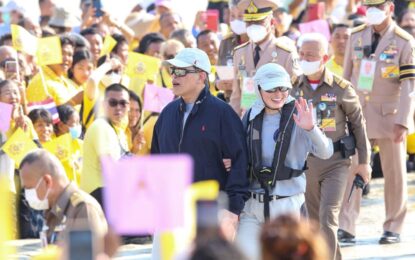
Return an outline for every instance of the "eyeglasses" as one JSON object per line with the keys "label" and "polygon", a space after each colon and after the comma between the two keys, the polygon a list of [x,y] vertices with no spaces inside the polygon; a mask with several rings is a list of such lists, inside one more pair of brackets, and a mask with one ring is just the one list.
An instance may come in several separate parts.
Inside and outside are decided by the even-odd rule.
{"label": "eyeglasses", "polygon": [[198,69],[192,70],[188,70],[183,68],[171,67],[170,70],[170,74],[175,76],[177,77],[181,77],[185,76],[189,73],[197,73],[202,71],[200,70],[196,70]]}
{"label": "eyeglasses", "polygon": [[[278,91],[281,92],[286,92],[290,89],[287,87],[275,87],[275,88],[267,90],[264,90],[265,92],[270,93],[274,93]],[[263,89],[260,86],[258,87],[261,89]]]}
{"label": "eyeglasses", "polygon": [[113,107],[117,107],[119,105],[123,108],[124,108],[130,103],[126,100],[122,100],[110,99],[108,101],[109,106],[115,108]]}

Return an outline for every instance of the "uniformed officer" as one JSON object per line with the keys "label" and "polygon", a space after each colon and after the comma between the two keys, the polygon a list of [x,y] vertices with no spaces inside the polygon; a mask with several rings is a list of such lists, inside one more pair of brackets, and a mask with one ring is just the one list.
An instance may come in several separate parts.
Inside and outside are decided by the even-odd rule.
{"label": "uniformed officer", "polygon": [[105,217],[101,208],[97,201],[90,195],[82,191],[74,184],[69,182],[62,165],[58,159],[44,149],[39,149],[28,154],[22,161],[20,165],[20,175],[22,186],[25,190],[25,197],[31,208],[38,210],[45,210],[46,223],[43,231],[47,238],[48,243],[54,243],[58,240],[62,239],[62,231],[68,230],[85,226],[91,229],[98,239],[103,239],[107,232],[108,227]]}
{"label": "uniformed officer", "polygon": [[[232,88],[232,94],[230,98],[230,104],[237,113],[241,114],[242,83],[248,82],[247,78],[252,78],[256,70],[261,66],[269,62],[277,63],[285,68],[290,75],[300,75],[301,71],[297,63],[298,56],[295,47],[294,43],[291,45],[287,44],[287,40],[280,39],[275,38],[274,33],[274,22],[272,12],[277,7],[276,0],[242,0],[238,5],[239,9],[244,11],[243,19],[246,23],[247,34],[250,40],[234,49],[233,62],[235,77]],[[252,98],[255,99],[255,93]],[[253,104],[245,106],[248,107]]]}
{"label": "uniformed officer", "polygon": [[[383,234],[378,243],[385,244],[400,242],[400,236],[407,209],[407,183],[405,162],[406,158],[406,136],[414,131],[414,103],[408,95],[414,91],[415,75],[415,45],[413,37],[396,25],[392,18],[394,10],[394,3],[390,0],[364,0],[363,4],[368,7],[366,15],[369,25],[363,25],[354,29],[347,46],[344,64],[344,78],[350,80],[357,90],[367,123],[368,136],[372,144],[378,144],[380,151],[381,164],[385,182],[385,200],[386,218],[383,225]],[[359,213],[361,194],[357,193],[351,203],[343,203],[342,211],[340,219],[340,227],[342,231],[340,235],[355,235],[355,221]]]}
{"label": "uniformed officer", "polygon": [[349,175],[350,155],[357,149],[359,157],[359,165],[355,172],[360,174],[364,178],[365,182],[369,182],[371,169],[369,165],[370,159],[370,146],[366,131],[365,122],[358,98],[351,84],[328,70],[325,65],[329,58],[328,53],[328,42],[323,35],[316,33],[302,35],[300,42],[300,66],[305,74],[295,79],[292,94],[297,97],[303,97],[314,105],[314,117],[318,126],[333,142],[334,154],[329,159],[325,160],[310,155],[306,163],[308,167],[305,199],[307,208],[310,218],[319,221],[321,231],[325,234],[331,253],[331,259],[341,259],[340,249],[337,242],[338,215]]}

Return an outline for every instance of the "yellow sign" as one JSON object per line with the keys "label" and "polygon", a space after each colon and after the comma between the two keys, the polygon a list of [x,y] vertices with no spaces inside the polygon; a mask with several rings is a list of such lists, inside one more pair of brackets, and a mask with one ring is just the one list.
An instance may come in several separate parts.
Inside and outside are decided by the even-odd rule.
{"label": "yellow sign", "polygon": [[131,78],[137,77],[140,78],[145,78],[143,79],[154,81],[158,73],[161,66],[161,60],[150,56],[137,53],[133,52],[130,52],[129,55],[127,64],[126,69],[126,74]]}
{"label": "yellow sign", "polygon": [[62,58],[62,51],[60,39],[58,36],[54,36],[50,37],[40,38],[38,41],[38,47],[36,55],[37,57],[37,61],[38,65],[42,66],[44,65],[61,64],[63,59]]}
{"label": "yellow sign", "polygon": [[17,50],[33,56],[36,55],[37,46],[38,42],[38,38],[30,33],[22,27],[14,24],[12,24],[11,27],[12,41],[13,47]]}
{"label": "yellow sign", "polygon": [[112,36],[108,35],[109,36],[106,36],[104,40],[102,49],[101,50],[100,56],[103,56],[111,53],[112,49],[116,46],[117,42]]}
{"label": "yellow sign", "polygon": [[18,128],[13,134],[7,141],[2,148],[5,153],[11,158],[15,161],[17,167],[19,167],[20,163],[27,154],[32,151],[38,148],[36,144],[29,138],[28,134],[24,132],[21,128]]}
{"label": "yellow sign", "polygon": [[44,144],[43,143],[43,147],[51,153],[55,155],[61,162],[68,160],[71,154],[71,138],[70,134],[65,134],[63,135],[58,137]]}

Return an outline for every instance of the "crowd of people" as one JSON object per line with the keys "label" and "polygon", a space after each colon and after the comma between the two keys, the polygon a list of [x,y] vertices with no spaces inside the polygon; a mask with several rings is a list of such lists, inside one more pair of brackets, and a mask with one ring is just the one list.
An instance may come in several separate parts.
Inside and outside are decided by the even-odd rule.
{"label": "crowd of people", "polygon": [[[190,154],[194,162],[193,182],[215,179],[228,198],[229,206],[221,214],[222,227],[212,239],[199,239],[189,257],[195,259],[342,259],[340,243],[355,243],[356,225],[363,190],[348,194],[360,178],[366,188],[371,180],[374,153],[380,156],[381,171],[385,179],[385,219],[379,244],[399,243],[407,209],[407,148],[414,142],[415,76],[415,4],[406,1],[380,0],[333,1],[217,0],[207,2],[207,9],[197,12],[193,24],[186,24],[177,10],[175,0],[139,1],[124,20],[113,17],[111,12],[89,0],[81,0],[78,13],[48,0],[39,0],[40,16],[33,18],[23,0],[9,0],[0,8],[2,28],[0,35],[0,104],[11,107],[11,116],[0,113],[0,119],[9,116],[8,128],[0,132],[0,176],[7,179],[14,224],[12,234],[14,238],[41,238],[48,244],[60,243],[62,230],[86,222],[102,241],[102,252],[112,257],[120,243],[160,243],[158,235],[117,236],[107,224],[103,191],[105,187],[101,159],[106,155],[118,160],[128,157],[155,154]],[[21,48],[14,29],[16,25],[37,38],[58,37],[60,62],[42,65],[39,56]],[[147,111],[144,105],[157,100],[144,100],[145,92],[148,85],[170,90],[175,98],[160,111]],[[20,158],[14,157],[12,139],[34,144]],[[15,143],[14,154],[19,154],[23,148]],[[413,154],[408,163],[414,163]]]}

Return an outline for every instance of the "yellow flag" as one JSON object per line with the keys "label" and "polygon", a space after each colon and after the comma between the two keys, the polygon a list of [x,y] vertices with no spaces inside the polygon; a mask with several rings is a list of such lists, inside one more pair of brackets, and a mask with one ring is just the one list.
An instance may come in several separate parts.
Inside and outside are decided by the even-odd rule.
{"label": "yellow flag", "polygon": [[71,143],[72,139],[69,133],[58,137],[44,144],[43,145],[43,149],[44,148],[54,155],[62,162],[68,160],[71,154]]}
{"label": "yellow flag", "polygon": [[205,181],[197,182],[191,185],[190,190],[191,197],[193,201],[202,200],[214,200],[218,198],[219,192],[219,184],[217,181],[211,180],[207,180],[209,181]]}
{"label": "yellow flag", "polygon": [[164,260],[169,260],[173,259],[175,252],[175,237],[173,232],[165,232],[161,234],[161,239],[160,237],[161,243],[161,259]]}
{"label": "yellow flag", "polygon": [[11,27],[12,41],[13,47],[17,50],[33,56],[36,55],[37,46],[38,42],[38,38],[30,33],[22,27],[14,24],[12,24]]}
{"label": "yellow flag", "polygon": [[13,254],[13,248],[5,244],[6,241],[14,239],[13,237],[13,233],[12,229],[13,225],[12,215],[12,210],[11,203],[12,201],[10,197],[11,193],[9,190],[9,184],[7,178],[0,177],[0,259],[8,259],[7,255]]}
{"label": "yellow flag", "polygon": [[137,77],[139,78],[143,78],[147,80],[155,81],[157,75],[159,71],[161,64],[161,60],[147,55],[139,54],[141,53],[130,52],[128,58],[126,69],[126,74],[131,78]]}
{"label": "yellow flag", "polygon": [[28,134],[24,132],[21,128],[18,128],[13,134],[7,141],[2,148],[5,153],[16,162],[16,167],[20,167],[20,163],[27,154],[32,151],[38,148],[36,144],[30,139]]}
{"label": "yellow flag", "polygon": [[38,39],[38,46],[36,55],[37,57],[37,61],[38,65],[43,66],[43,65],[60,64],[62,63],[62,51],[60,39],[58,36],[50,36],[52,37],[47,37]]}
{"label": "yellow flag", "polygon": [[103,56],[111,53],[112,49],[114,48],[117,43],[117,42],[111,35],[107,35],[104,40],[102,49],[101,50],[100,56]]}

